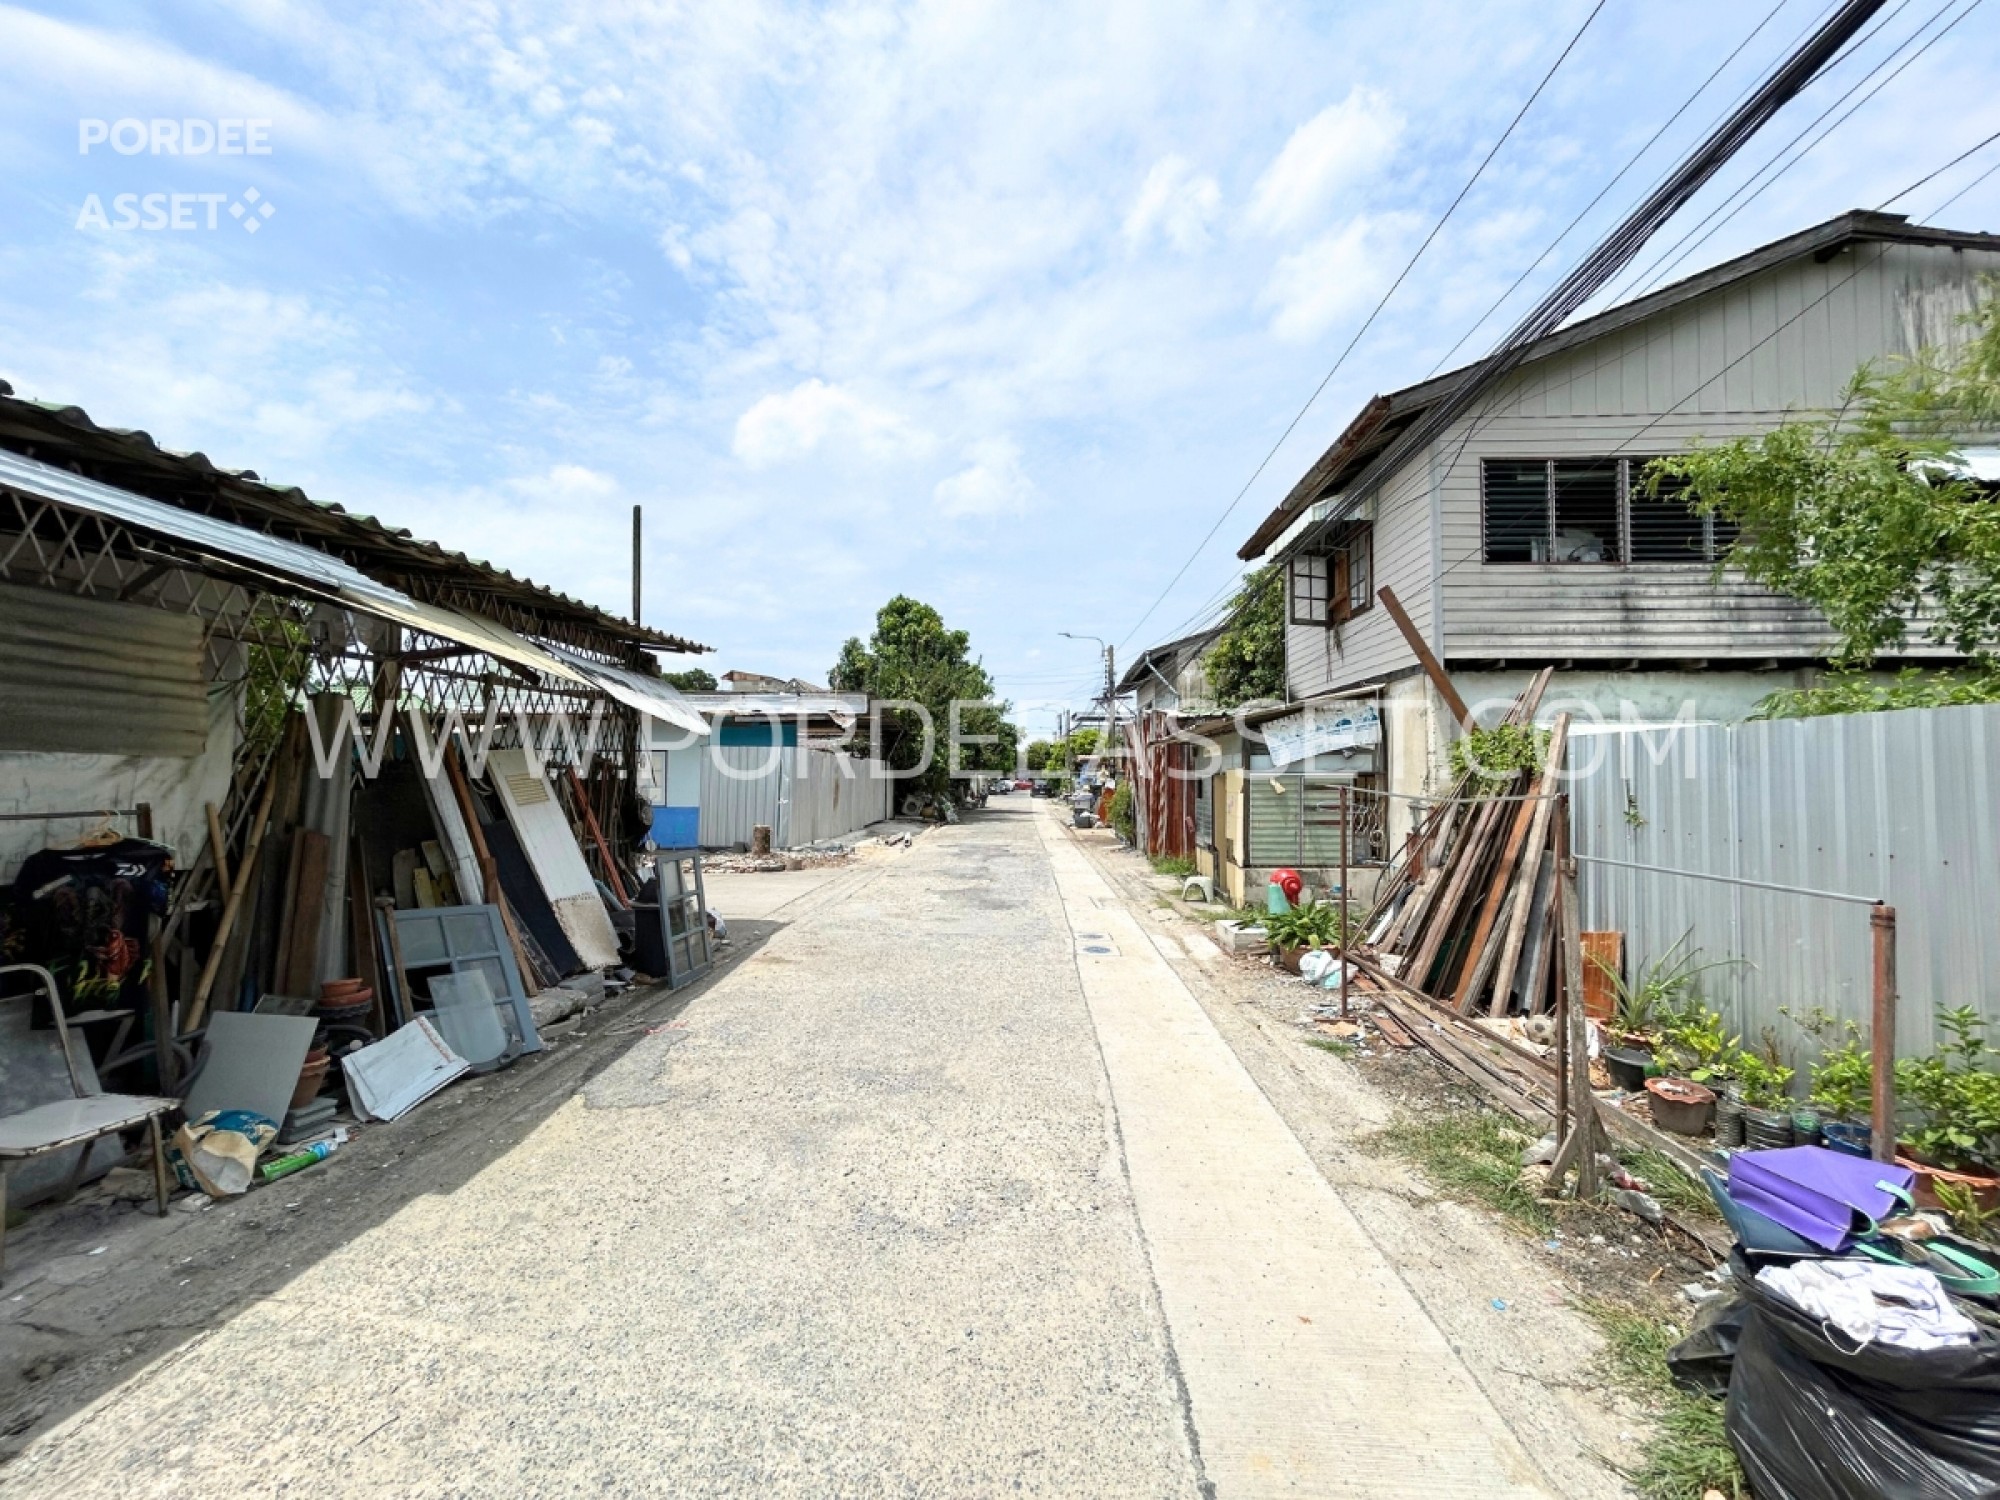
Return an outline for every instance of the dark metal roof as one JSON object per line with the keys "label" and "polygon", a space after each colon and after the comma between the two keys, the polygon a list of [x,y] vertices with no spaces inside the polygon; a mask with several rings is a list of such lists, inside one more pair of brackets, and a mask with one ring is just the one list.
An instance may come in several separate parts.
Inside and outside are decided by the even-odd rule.
{"label": "dark metal roof", "polygon": [[[1527,361],[1545,359],[1726,286],[1808,255],[1826,259],[1857,242],[1871,241],[2000,252],[2000,235],[1912,225],[1905,216],[1856,209],[1551,333],[1528,347]],[[1360,477],[1396,436],[1432,404],[1480,370],[1480,361],[1371,400],[1238,550],[1245,561],[1260,557],[1311,505],[1338,493]]]}
{"label": "dark metal roof", "polygon": [[184,453],[162,448],[148,432],[102,426],[80,408],[20,398],[0,379],[0,446],[165,503],[277,535],[335,555],[378,582],[428,596],[455,595],[476,607],[512,614],[512,624],[591,648],[643,646],[678,652],[704,652],[706,646],[634,623],[574,597],[332,503],[315,500],[299,488],[272,484],[249,470],[223,470],[201,452]]}
{"label": "dark metal roof", "polygon": [[[1149,648],[1134,659],[1116,684],[1115,692],[1122,693],[1137,687],[1148,668],[1163,668],[1164,663],[1173,660],[1177,671],[1186,656],[1202,653],[1221,633],[1221,626],[1216,626]],[[1163,676],[1172,674],[1163,670]]]}

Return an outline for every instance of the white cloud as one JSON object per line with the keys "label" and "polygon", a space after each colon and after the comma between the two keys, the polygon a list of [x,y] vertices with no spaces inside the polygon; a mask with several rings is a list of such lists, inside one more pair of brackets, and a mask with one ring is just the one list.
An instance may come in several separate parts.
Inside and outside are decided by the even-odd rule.
{"label": "white cloud", "polygon": [[1121,229],[1128,248],[1142,248],[1156,232],[1177,249],[1185,252],[1198,249],[1209,240],[1209,227],[1220,210],[1221,190],[1213,177],[1199,172],[1184,158],[1173,154],[1160,158],[1150,170]]}
{"label": "white cloud", "polygon": [[1022,513],[1037,491],[1021,468],[1021,447],[1010,438],[996,438],[974,443],[966,456],[973,460],[968,466],[936,484],[933,496],[943,514],[958,519],[982,519]]}
{"label": "white cloud", "polygon": [[517,477],[509,481],[510,488],[524,496],[565,505],[586,504],[615,495],[620,488],[616,478],[576,463],[557,463],[538,474]]}
{"label": "white cloud", "polygon": [[899,414],[868,402],[849,389],[813,377],[780,394],[765,395],[744,412],[735,423],[732,448],[737,457],[753,468],[763,468],[807,455],[830,439],[851,439],[865,452],[881,457],[921,446],[921,438]]}
{"label": "white cloud", "polygon": [[1297,129],[1256,182],[1248,212],[1250,223],[1273,234],[1312,224],[1340,189],[1354,184],[1383,167],[1402,130],[1402,120],[1382,92],[1357,86],[1344,100],[1329,106]]}
{"label": "white cloud", "polygon": [[1277,263],[1259,301],[1274,310],[1270,327],[1274,335],[1289,342],[1314,339],[1340,318],[1369,304],[1388,282],[1391,258],[1399,241],[1416,221],[1410,216],[1387,216],[1375,219],[1359,217],[1321,235]]}

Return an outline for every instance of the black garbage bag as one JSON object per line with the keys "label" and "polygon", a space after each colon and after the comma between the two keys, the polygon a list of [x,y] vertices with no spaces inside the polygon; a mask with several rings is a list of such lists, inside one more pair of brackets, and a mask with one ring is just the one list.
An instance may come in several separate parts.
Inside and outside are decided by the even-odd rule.
{"label": "black garbage bag", "polygon": [[1983,1325],[1977,1344],[1919,1352],[1872,1343],[1852,1352],[1841,1335],[1828,1336],[1819,1324],[1748,1277],[1738,1266],[1743,1315],[1729,1381],[1726,1430],[1758,1500],[2000,1500],[2000,1337]]}
{"label": "black garbage bag", "polygon": [[1689,1333],[1666,1354],[1670,1374],[1678,1384],[1696,1393],[1719,1399],[1726,1395],[1748,1303],[1738,1295],[1714,1299],[1699,1308]]}

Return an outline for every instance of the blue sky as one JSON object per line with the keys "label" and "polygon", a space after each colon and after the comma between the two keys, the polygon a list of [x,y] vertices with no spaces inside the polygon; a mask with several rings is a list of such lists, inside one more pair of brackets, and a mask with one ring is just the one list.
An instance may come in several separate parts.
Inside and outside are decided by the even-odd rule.
{"label": "blue sky", "polygon": [[[629,505],[647,506],[647,621],[718,647],[703,663],[817,677],[894,592],[916,593],[965,629],[1032,730],[1094,681],[1094,633],[1134,651],[1187,625],[1235,576],[1234,548],[1369,394],[1420,379],[1778,0],[1612,0],[1380,322],[1167,601],[1140,618],[1308,395],[1366,312],[1589,10],[1589,3],[907,5],[402,3],[184,0],[172,6],[80,2],[0,9],[0,140],[9,168],[0,232],[0,371],[18,390],[293,484],[621,610],[629,599]],[[1976,9],[1673,271],[1677,275],[1851,207],[1872,206],[1996,128],[2000,10]],[[1785,0],[1730,67],[1508,306],[1517,313],[1824,9],[1819,0]],[[1855,59],[1783,114],[1690,212],[1698,218],[1898,43],[1932,36],[1964,7],[1905,0]],[[268,120],[269,154],[179,156],[80,148],[80,120]],[[83,221],[91,194],[222,193],[215,229],[121,230]],[[1895,206],[1920,218],[1993,163],[1998,145]],[[1941,222],[2000,228],[2000,173],[1958,199]],[[253,188],[274,211],[253,235],[223,211]]]}

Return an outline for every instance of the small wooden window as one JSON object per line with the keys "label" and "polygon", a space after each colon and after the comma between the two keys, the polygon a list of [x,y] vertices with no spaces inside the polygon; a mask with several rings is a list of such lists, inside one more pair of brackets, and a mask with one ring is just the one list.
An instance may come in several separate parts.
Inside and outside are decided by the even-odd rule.
{"label": "small wooden window", "polygon": [[1329,622],[1329,557],[1323,552],[1304,551],[1293,554],[1288,563],[1289,620],[1293,625],[1324,626]]}
{"label": "small wooden window", "polygon": [[1373,605],[1372,524],[1362,523],[1346,526],[1329,541],[1293,555],[1288,562],[1289,617],[1292,624],[1324,626],[1341,623],[1368,610]]}

